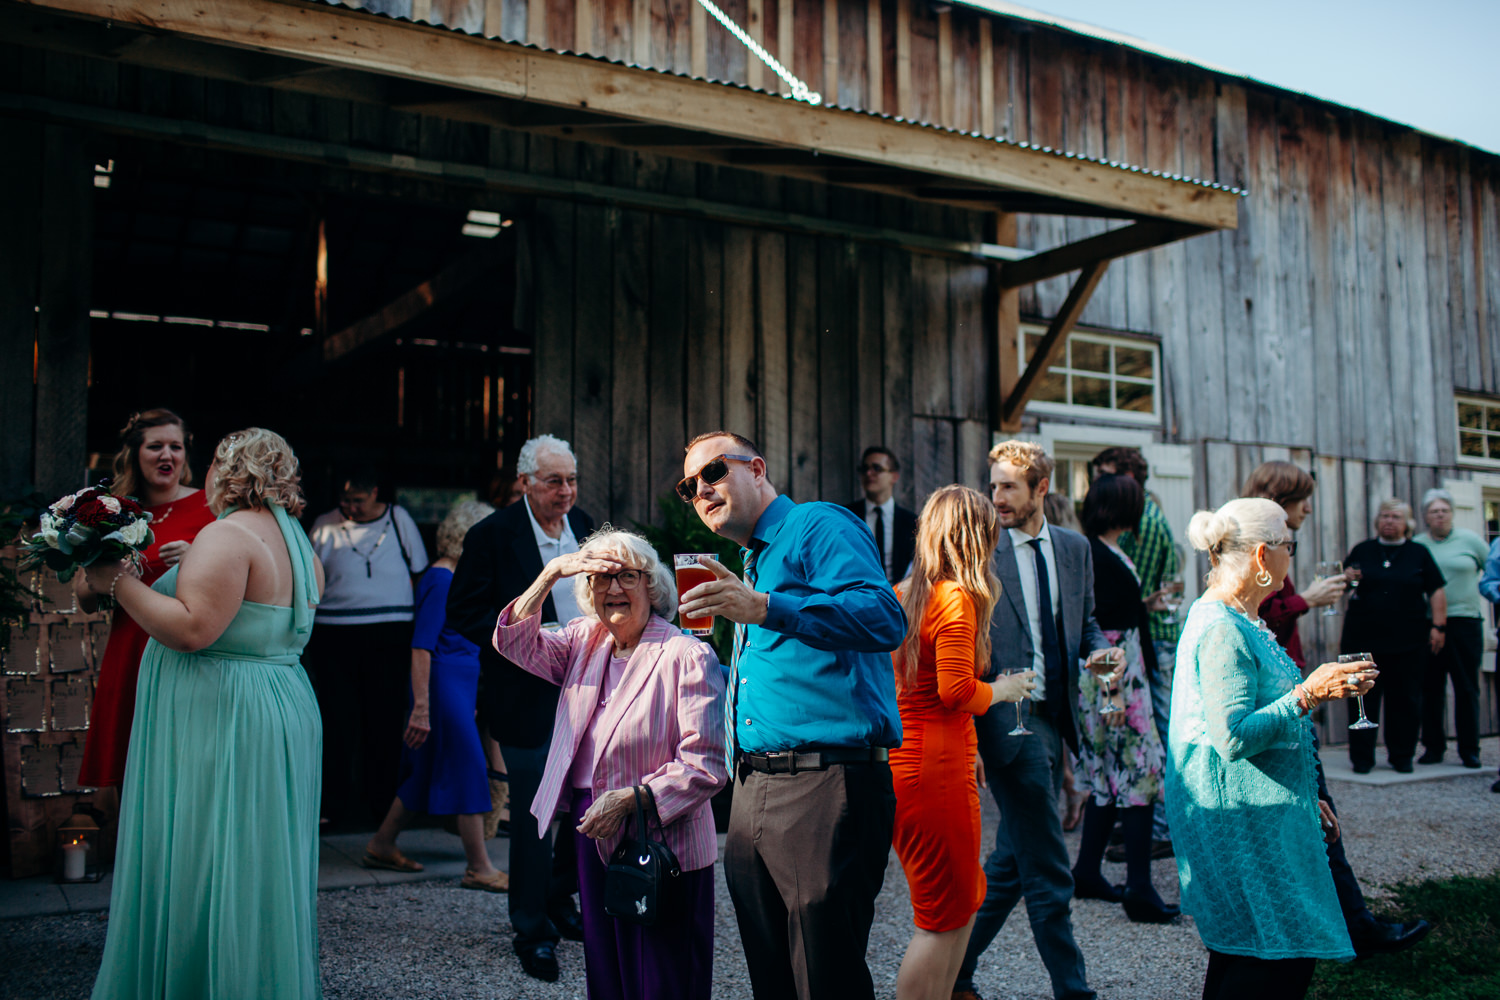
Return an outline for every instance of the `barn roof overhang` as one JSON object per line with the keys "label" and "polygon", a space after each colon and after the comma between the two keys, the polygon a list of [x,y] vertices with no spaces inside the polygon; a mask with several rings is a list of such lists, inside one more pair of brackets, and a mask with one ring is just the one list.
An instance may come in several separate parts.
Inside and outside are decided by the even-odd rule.
{"label": "barn roof overhang", "polygon": [[333,4],[300,0],[3,0],[0,21],[6,36],[21,42],[192,73],[363,101],[454,119],[774,173],[924,201],[1006,213],[1056,214],[1117,220],[1116,229],[1040,252],[990,247],[1002,290],[1078,271],[1072,292],[1014,388],[1006,392],[999,416],[1012,423],[1041,373],[1052,362],[1110,259],[1235,225],[1244,192],[1218,184],[852,109],[817,107],[764,91],[413,23]]}

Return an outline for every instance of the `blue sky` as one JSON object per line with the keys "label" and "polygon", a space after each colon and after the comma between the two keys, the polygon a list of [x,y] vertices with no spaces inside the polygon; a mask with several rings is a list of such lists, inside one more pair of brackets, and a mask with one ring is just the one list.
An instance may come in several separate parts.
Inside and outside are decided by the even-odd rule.
{"label": "blue sky", "polygon": [[1280,86],[1353,107],[1500,153],[1500,0],[1359,0],[1264,0],[1244,5],[1181,0],[1017,0],[1035,9],[1138,37],[1194,58]]}

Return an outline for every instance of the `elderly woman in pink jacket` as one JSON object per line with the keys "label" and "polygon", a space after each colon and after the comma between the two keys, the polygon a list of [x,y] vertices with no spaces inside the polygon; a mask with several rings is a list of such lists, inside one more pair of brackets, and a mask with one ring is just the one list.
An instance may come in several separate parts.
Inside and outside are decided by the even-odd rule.
{"label": "elderly woman in pink jacket", "polygon": [[[579,551],[552,559],[534,583],[500,614],[494,636],[494,649],[526,670],[562,687],[546,769],[531,810],[544,828],[560,810],[569,812],[583,837],[576,839],[588,996],[594,1000],[710,997],[714,917],[713,865],[718,849],[709,798],[727,781],[723,760],[724,673],[709,645],[681,633],[668,620],[678,602],[673,578],[644,537],[606,525],[584,542]],[[604,912],[604,884],[608,858],[630,829],[636,803],[632,787],[644,784],[653,794],[667,842],[683,869],[677,909],[649,928],[617,920]],[[586,615],[553,632],[539,627],[544,598],[558,585],[571,585]]]}

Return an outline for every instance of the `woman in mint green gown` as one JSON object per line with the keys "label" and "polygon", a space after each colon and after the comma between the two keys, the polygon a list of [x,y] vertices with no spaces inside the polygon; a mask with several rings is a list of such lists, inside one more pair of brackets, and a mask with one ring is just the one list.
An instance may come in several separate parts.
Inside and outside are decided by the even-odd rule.
{"label": "woman in mint green gown", "polygon": [[207,490],[219,521],[204,528],[182,562],[150,588],[116,566],[89,569],[89,587],[114,597],[151,636],[142,661],[125,781],[107,941],[93,998],[300,998],[321,996],[315,923],[322,732],[316,700],[299,659],[321,591],[321,569],[295,516],[302,506],[297,459],[280,435],[254,428],[225,437],[216,450]]}

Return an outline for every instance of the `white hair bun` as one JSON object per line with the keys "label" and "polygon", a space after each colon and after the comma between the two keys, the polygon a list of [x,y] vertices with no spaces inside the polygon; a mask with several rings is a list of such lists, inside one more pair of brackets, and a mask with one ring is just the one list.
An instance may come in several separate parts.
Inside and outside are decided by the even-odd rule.
{"label": "white hair bun", "polygon": [[1196,551],[1214,551],[1219,549],[1224,541],[1235,532],[1237,525],[1234,520],[1221,510],[1219,511],[1201,510],[1194,514],[1188,526],[1188,539]]}

